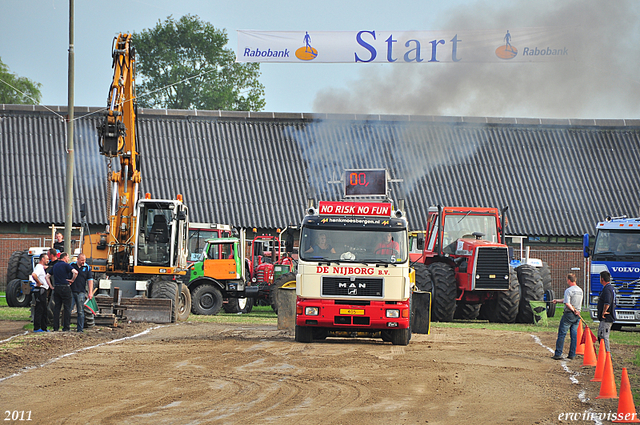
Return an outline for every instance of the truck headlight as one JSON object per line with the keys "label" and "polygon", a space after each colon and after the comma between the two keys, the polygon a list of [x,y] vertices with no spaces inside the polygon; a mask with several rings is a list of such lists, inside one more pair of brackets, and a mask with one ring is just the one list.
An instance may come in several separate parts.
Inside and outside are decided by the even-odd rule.
{"label": "truck headlight", "polygon": [[311,316],[315,316],[319,315],[319,308],[317,307],[305,307],[305,315]]}
{"label": "truck headlight", "polygon": [[386,310],[386,317],[389,318],[399,318],[400,316],[400,310],[398,309],[390,309]]}

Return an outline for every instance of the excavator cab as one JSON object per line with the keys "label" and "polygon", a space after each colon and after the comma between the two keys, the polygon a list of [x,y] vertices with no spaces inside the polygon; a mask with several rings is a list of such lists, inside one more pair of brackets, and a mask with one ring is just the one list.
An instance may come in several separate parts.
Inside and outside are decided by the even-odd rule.
{"label": "excavator cab", "polygon": [[135,266],[186,267],[186,244],[183,236],[187,231],[188,225],[186,208],[180,201],[150,200],[140,200],[138,207],[138,235]]}

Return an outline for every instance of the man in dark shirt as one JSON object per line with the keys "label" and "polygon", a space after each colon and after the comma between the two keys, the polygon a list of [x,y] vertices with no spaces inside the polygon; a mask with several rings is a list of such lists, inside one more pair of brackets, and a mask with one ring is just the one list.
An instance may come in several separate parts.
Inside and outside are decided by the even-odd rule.
{"label": "man in dark shirt", "polygon": [[53,245],[53,248],[60,252],[64,251],[64,245],[63,234],[60,232],[56,232],[55,235],[55,241]]}
{"label": "man in dark shirt", "polygon": [[86,256],[83,254],[78,255],[77,261],[70,264],[78,273],[76,279],[71,285],[72,297],[77,309],[77,332],[83,332],[84,326],[84,306],[87,296],[87,283],[89,286],[89,299],[91,299],[93,295],[93,277],[91,269],[86,263]]}
{"label": "man in dark shirt", "polygon": [[[47,280],[54,290],[53,293],[54,304],[53,311],[53,331],[59,331],[60,311],[64,303],[63,326],[62,331],[70,331],[70,315],[72,304],[72,295],[70,286],[75,280],[79,272],[69,265],[69,255],[63,251],[60,255],[59,261],[54,266],[51,274],[47,274]],[[53,283],[51,279],[53,276]]]}
{"label": "man in dark shirt", "polygon": [[615,300],[616,298],[615,289],[610,282],[611,277],[609,271],[604,271],[600,273],[600,281],[603,286],[603,288],[599,295],[597,309],[597,317],[600,322],[598,329],[598,341],[604,340],[606,352],[610,352],[609,337],[610,331],[613,323],[616,319],[615,314]]}

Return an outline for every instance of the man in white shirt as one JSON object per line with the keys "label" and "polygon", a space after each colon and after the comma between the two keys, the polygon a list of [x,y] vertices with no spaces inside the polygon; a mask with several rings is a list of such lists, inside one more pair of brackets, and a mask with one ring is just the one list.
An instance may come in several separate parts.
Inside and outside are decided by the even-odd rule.
{"label": "man in white shirt", "polygon": [[556,360],[561,360],[565,358],[562,355],[565,338],[568,330],[570,332],[571,340],[568,357],[569,361],[575,358],[577,345],[577,330],[580,319],[580,314],[583,297],[583,291],[577,284],[577,279],[574,273],[570,273],[567,277],[567,283],[568,287],[565,291],[563,299],[553,300],[553,303],[563,302],[565,306],[563,315],[560,322],[559,326],[555,352],[552,358]]}
{"label": "man in white shirt", "polygon": [[35,300],[34,325],[34,332],[47,332],[47,295],[49,287],[46,277],[46,268],[49,261],[49,257],[46,253],[39,256],[39,261],[29,279],[35,287],[32,290]]}

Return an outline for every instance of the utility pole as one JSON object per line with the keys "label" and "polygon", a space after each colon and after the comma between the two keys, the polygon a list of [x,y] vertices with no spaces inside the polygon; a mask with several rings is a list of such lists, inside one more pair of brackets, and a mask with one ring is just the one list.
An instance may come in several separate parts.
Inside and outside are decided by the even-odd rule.
{"label": "utility pole", "polygon": [[69,0],[69,45],[68,68],[68,105],[67,138],[67,157],[66,170],[65,221],[64,244],[65,252],[71,253],[71,234],[73,223],[73,188],[74,166],[74,69],[74,0]]}

